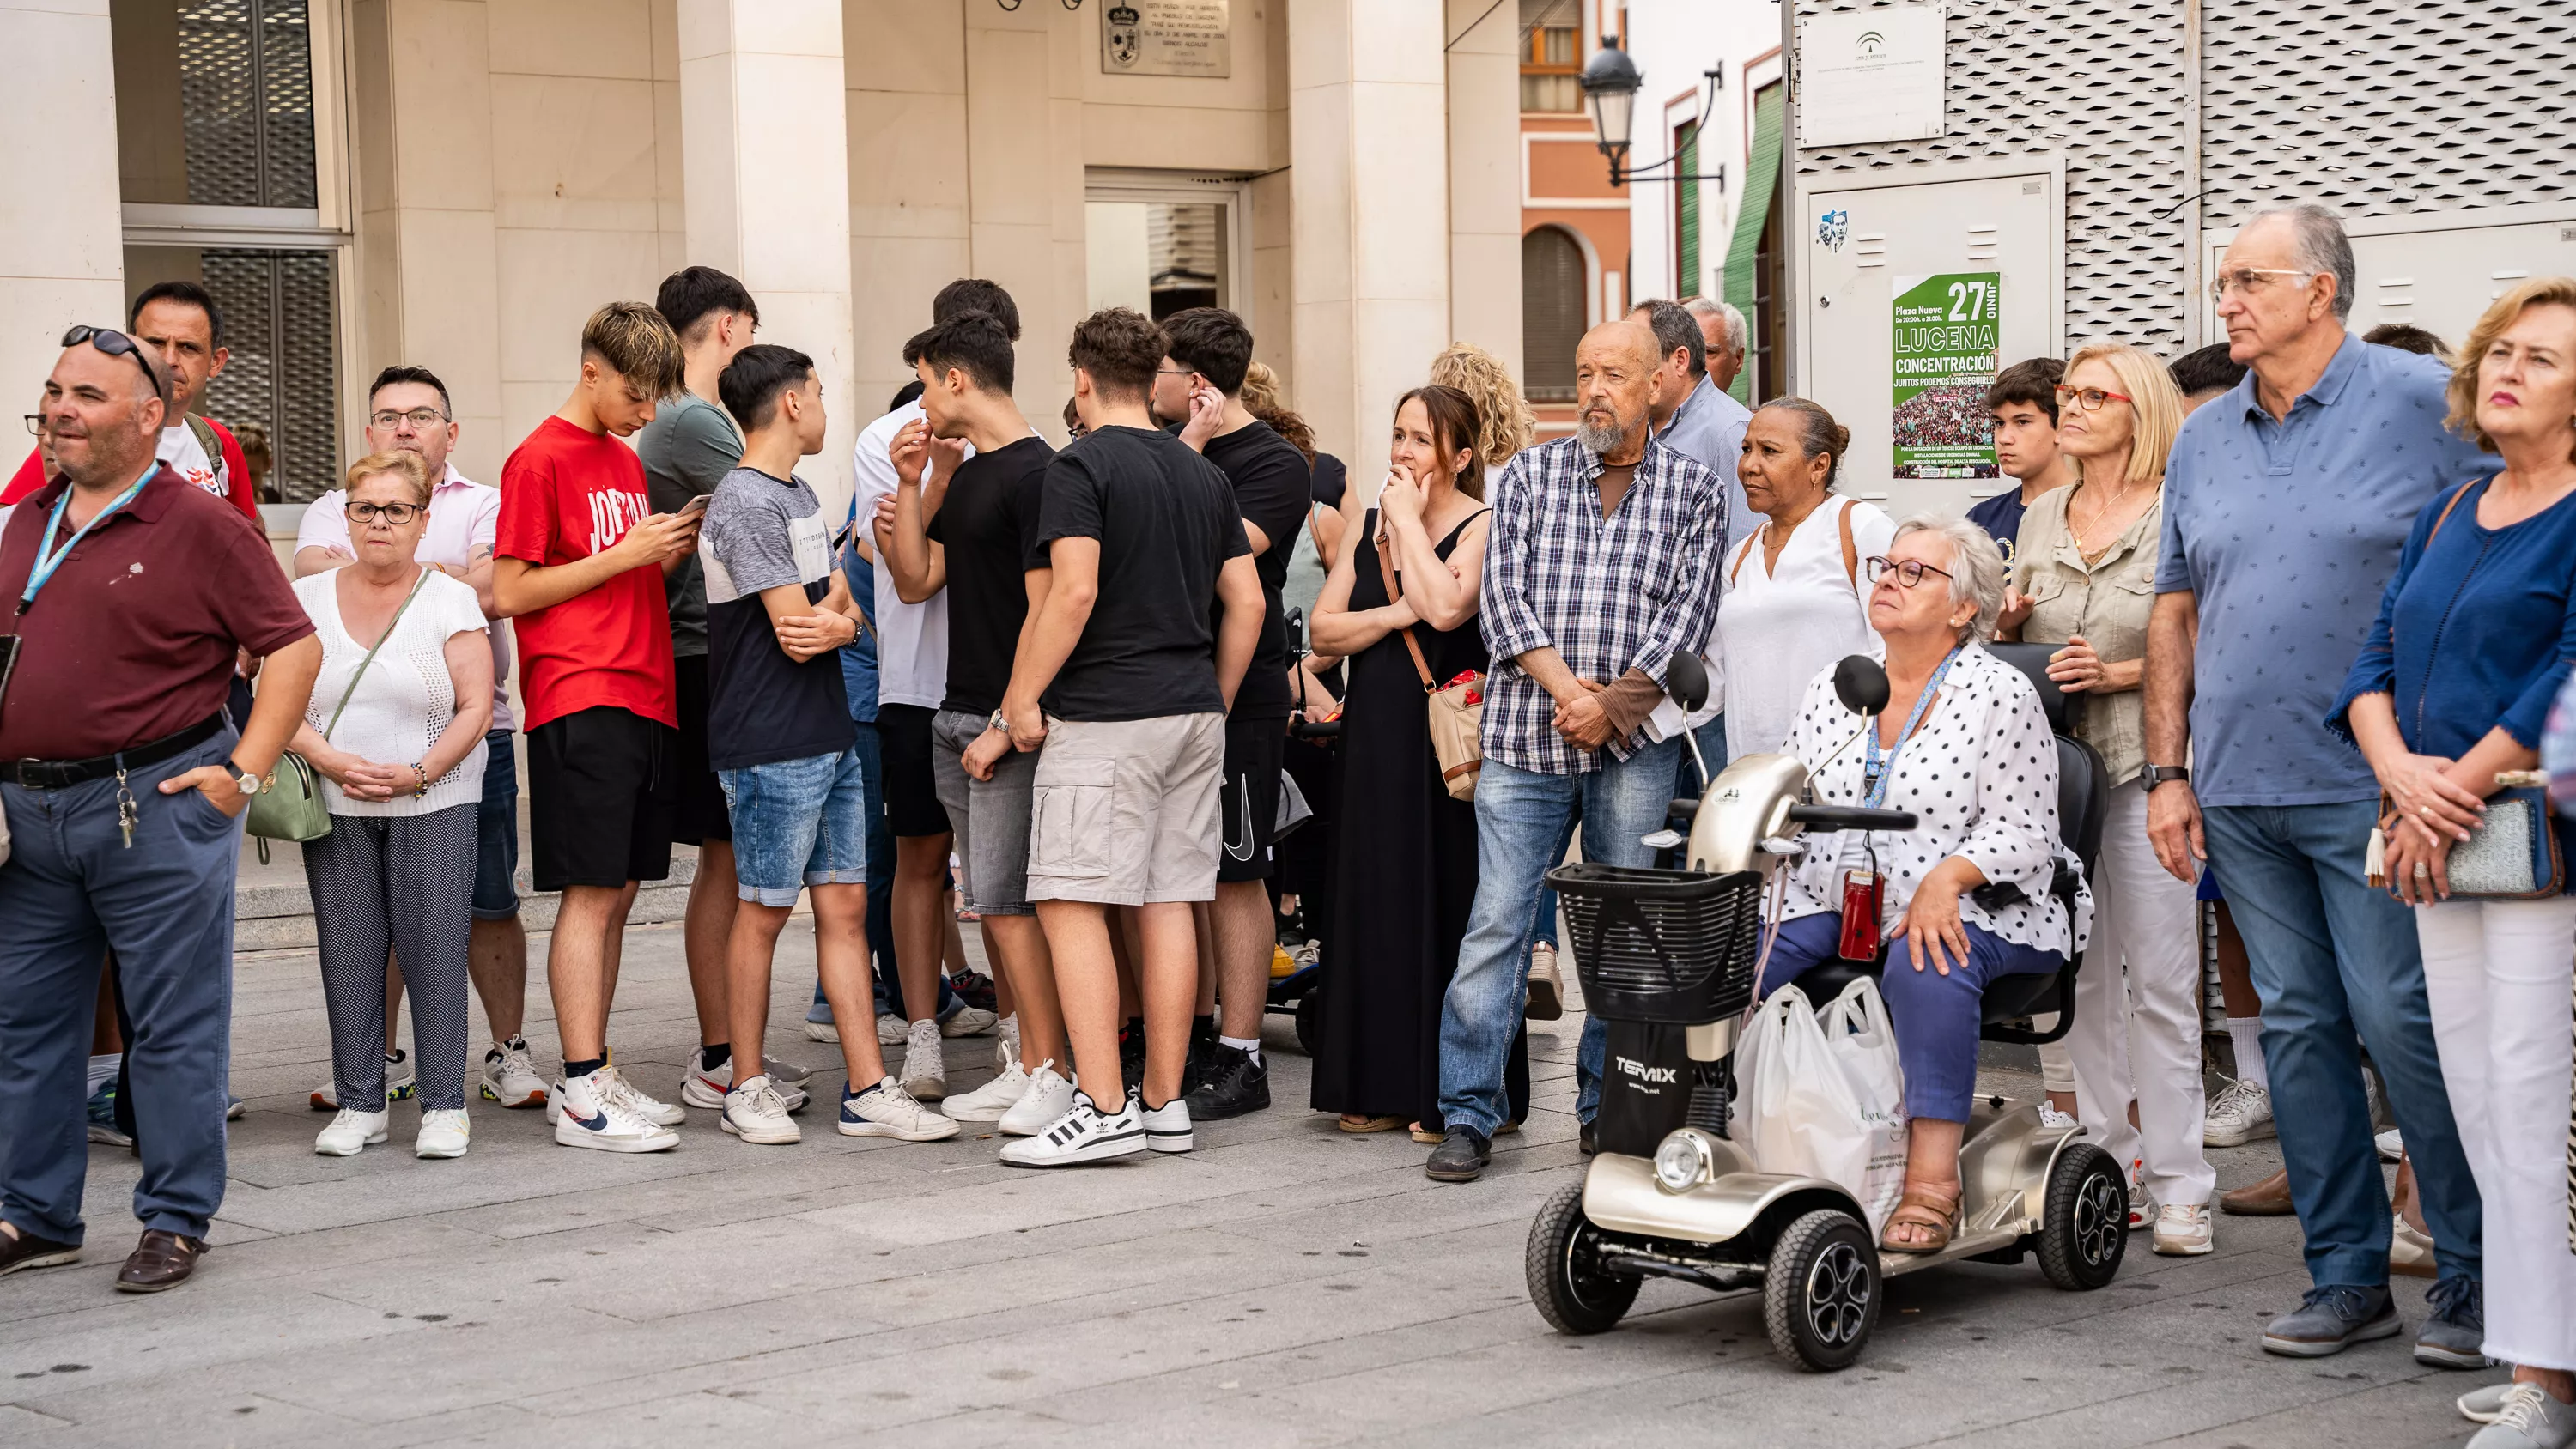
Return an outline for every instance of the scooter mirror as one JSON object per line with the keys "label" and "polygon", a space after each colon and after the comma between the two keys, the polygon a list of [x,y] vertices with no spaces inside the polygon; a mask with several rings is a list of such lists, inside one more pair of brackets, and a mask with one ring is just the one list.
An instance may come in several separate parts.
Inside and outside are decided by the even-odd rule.
{"label": "scooter mirror", "polygon": [[1834,675],[1835,692],[1843,705],[1853,713],[1866,717],[1874,716],[1886,708],[1891,693],[1889,680],[1882,666],[1866,655],[1852,655],[1844,658],[1836,667]]}
{"label": "scooter mirror", "polygon": [[[1676,651],[1670,657],[1667,669],[1668,693],[1686,713],[1699,709],[1708,698],[1709,684],[1705,663],[1696,655],[1686,651]],[[1883,703],[1886,696],[1882,677],[1881,699]]]}

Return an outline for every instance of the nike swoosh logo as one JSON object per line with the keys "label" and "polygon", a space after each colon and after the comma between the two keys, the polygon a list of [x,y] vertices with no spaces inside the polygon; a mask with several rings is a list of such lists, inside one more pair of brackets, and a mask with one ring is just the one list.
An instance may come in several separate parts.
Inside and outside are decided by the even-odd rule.
{"label": "nike swoosh logo", "polygon": [[1252,856],[1254,839],[1248,776],[1242,778],[1237,792],[1240,806],[1242,846],[1238,847],[1235,842],[1235,834],[1229,821],[1224,847],[1228,855],[1238,861],[1248,861]]}
{"label": "nike swoosh logo", "polygon": [[593,1118],[584,1118],[567,1108],[564,1113],[565,1117],[580,1126],[593,1131],[607,1131],[609,1124],[609,1119],[603,1110]]}

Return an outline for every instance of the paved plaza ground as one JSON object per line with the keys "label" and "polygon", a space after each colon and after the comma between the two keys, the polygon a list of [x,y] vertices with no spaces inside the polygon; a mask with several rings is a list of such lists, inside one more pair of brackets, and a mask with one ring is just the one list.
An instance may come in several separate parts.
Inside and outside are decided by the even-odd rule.
{"label": "paved plaza ground", "polygon": [[[1532,1035],[1541,1109],[1474,1186],[1434,1186],[1402,1136],[1350,1137],[1305,1108],[1307,1068],[1282,1017],[1271,1022],[1275,1109],[1201,1130],[1196,1154],[1051,1174],[1000,1168],[987,1135],[923,1148],[843,1139],[817,1109],[798,1148],[747,1147],[695,1112],[677,1152],[636,1158],[556,1149],[540,1114],[477,1106],[472,1156],[431,1164],[409,1156],[416,1112],[397,1108],[392,1143],[349,1160],[315,1157],[306,1093],[328,1074],[318,973],[310,952],[272,951],[238,961],[233,1079],[251,1110],[232,1130],[231,1187],[205,1268],[164,1298],[120,1298],[109,1284],[133,1237],[130,1156],[92,1149],[87,1261],[0,1280],[0,1445],[903,1445],[1545,1445],[2412,1446],[2462,1442],[2453,1396],[2502,1375],[2430,1372],[2396,1339],[2305,1364],[2261,1355],[2256,1334],[2304,1288],[2294,1221],[2220,1219],[2218,1254],[2197,1261],[2153,1258],[2140,1234],[2115,1285],[2084,1296],[2051,1290],[2035,1267],[1953,1266],[1897,1280],[1868,1357],[1833,1378],[1797,1374],[1769,1352],[1757,1298],[1652,1282],[1620,1330],[1580,1341],[1547,1330],[1522,1288],[1521,1245],[1537,1203],[1580,1172],[1571,1113],[1575,1015]],[[676,926],[631,931],[615,1028],[621,1063],[666,1097],[695,1038]],[[817,1063],[817,1099],[839,1091],[838,1059],[796,1030],[812,975],[803,921],[782,942],[774,1053]],[[2250,1181],[2278,1165],[2270,1144],[2217,1154],[2222,1187]],[[950,1042],[953,1087],[983,1081],[989,1040]],[[553,1034],[536,984],[529,1033],[550,1065]],[[2034,1080],[1996,1072],[1989,1086],[2028,1095]],[[2409,1328],[2421,1319],[2421,1283],[2404,1283]]]}

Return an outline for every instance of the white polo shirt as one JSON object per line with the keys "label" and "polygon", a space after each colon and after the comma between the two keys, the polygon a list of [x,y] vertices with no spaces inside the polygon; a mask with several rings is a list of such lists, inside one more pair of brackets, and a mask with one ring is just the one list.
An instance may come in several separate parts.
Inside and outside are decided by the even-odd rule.
{"label": "white polo shirt", "polygon": [[[472,567],[474,549],[490,550],[494,545],[501,500],[500,490],[465,479],[451,463],[432,493],[427,530],[415,555],[418,562],[462,569]],[[334,488],[309,504],[299,523],[295,551],[321,546],[349,556],[353,551],[345,511],[345,491]],[[494,705],[490,730],[510,730],[516,726],[505,686],[513,660],[507,621],[494,620],[488,629],[493,659]]]}
{"label": "white polo shirt", "polygon": [[[920,604],[907,604],[898,597],[891,570],[880,565],[875,571],[875,605],[880,703],[937,709],[946,696],[948,641],[948,600],[944,589]],[[917,400],[876,419],[861,432],[854,446],[855,501],[859,528],[871,530],[878,500],[896,492],[897,479],[889,449],[904,425],[925,415]]]}

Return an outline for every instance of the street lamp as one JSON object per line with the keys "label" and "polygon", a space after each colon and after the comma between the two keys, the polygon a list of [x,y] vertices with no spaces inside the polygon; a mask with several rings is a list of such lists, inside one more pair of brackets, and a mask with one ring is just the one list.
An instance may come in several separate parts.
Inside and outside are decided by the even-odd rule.
{"label": "street lamp", "polygon": [[[1679,159],[1678,154],[1636,169],[1625,165],[1630,148],[1635,95],[1642,85],[1642,75],[1625,50],[1617,46],[1605,46],[1593,55],[1578,80],[1593,114],[1597,147],[1608,160],[1613,188],[1635,181],[1677,182],[1714,180],[1724,187],[1724,166],[1708,174],[1669,174],[1667,170]],[[1707,86],[1694,134],[1705,125],[1722,82],[1722,69],[1712,68],[1703,72]]]}

